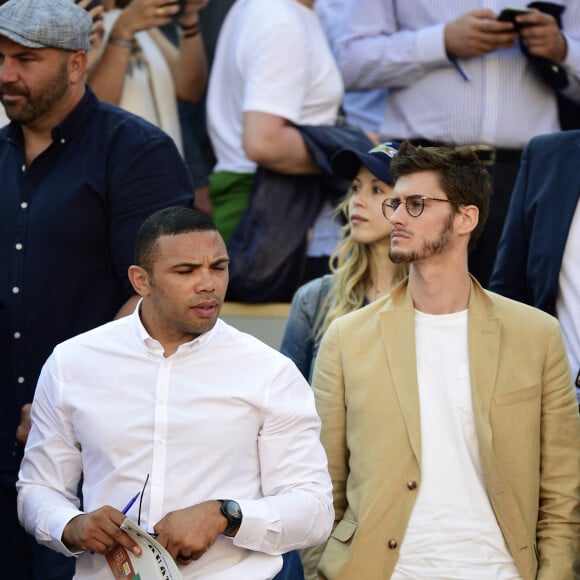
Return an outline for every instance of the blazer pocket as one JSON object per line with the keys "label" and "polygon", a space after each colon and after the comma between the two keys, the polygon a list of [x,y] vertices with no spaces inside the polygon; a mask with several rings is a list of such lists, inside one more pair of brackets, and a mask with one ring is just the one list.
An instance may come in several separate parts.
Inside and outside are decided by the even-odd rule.
{"label": "blazer pocket", "polygon": [[506,393],[495,393],[493,399],[497,406],[502,406],[514,404],[526,401],[537,397],[540,393],[541,386],[539,383],[530,387],[529,387]]}
{"label": "blazer pocket", "polygon": [[343,519],[337,525],[332,532],[331,537],[343,543],[345,543],[351,540],[359,525],[354,521]]}

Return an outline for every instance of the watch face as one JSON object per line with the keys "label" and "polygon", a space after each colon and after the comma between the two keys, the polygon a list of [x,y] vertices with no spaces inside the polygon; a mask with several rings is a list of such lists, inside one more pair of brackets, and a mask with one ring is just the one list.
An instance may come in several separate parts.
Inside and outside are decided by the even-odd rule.
{"label": "watch face", "polygon": [[227,536],[235,535],[235,533],[241,525],[243,516],[242,515],[241,509],[238,503],[232,500],[220,500],[222,504],[221,507],[221,512],[229,523],[223,533]]}
{"label": "watch face", "polygon": [[223,510],[228,520],[236,520],[241,519],[242,516],[241,509],[238,503],[232,500],[228,500],[223,502]]}

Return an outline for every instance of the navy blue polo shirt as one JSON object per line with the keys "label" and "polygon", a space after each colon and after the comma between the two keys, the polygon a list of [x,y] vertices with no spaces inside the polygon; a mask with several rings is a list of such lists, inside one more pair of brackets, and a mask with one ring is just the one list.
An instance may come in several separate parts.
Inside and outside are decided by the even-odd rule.
{"label": "navy blue polo shirt", "polygon": [[133,262],[136,233],[143,220],[158,209],[174,205],[189,206],[193,200],[193,185],[190,174],[172,140],[155,126],[119,108],[99,102],[88,86],[81,103],[52,132],[52,144],[26,168],[21,127],[12,123],[0,131],[0,471],[13,471],[18,468],[21,450],[14,440],[22,405],[31,401],[41,368],[56,344],[70,337],[111,320],[122,305],[133,293],[126,272]]}

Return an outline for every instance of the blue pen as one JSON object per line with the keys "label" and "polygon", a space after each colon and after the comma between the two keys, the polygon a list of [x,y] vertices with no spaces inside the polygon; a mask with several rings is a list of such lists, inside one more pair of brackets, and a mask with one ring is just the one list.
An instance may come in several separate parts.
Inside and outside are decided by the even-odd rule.
{"label": "blue pen", "polygon": [[139,491],[136,495],[131,498],[131,499],[123,509],[122,512],[125,516],[127,513],[133,505],[138,498],[141,492]]}
{"label": "blue pen", "polygon": [[[136,495],[131,498],[130,500],[122,510],[122,512],[125,516],[127,513],[141,494],[140,490]],[[92,549],[90,552],[91,556],[95,553]]]}
{"label": "blue pen", "polygon": [[449,59],[452,64],[457,71],[465,81],[469,82],[470,80],[468,76],[458,61],[455,57],[448,56]]}

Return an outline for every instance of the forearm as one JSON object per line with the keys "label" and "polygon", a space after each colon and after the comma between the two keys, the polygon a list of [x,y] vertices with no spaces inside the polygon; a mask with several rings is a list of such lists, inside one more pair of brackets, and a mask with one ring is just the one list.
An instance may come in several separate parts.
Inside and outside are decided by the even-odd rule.
{"label": "forearm", "polygon": [[537,578],[544,580],[571,577],[571,570],[580,568],[580,459],[580,420],[565,349],[559,328],[554,321],[548,349],[543,380],[542,409],[542,421],[540,495],[537,529],[537,545],[540,558]]}
{"label": "forearm", "polygon": [[[90,75],[88,81],[95,94],[101,100],[116,105],[120,103],[127,70],[131,56],[131,46],[126,46],[116,45],[108,42],[100,59],[96,62]],[[128,38],[123,40],[128,42]]]}
{"label": "forearm", "polygon": [[243,144],[246,155],[249,159],[266,168],[280,173],[291,174],[316,174],[321,171],[311,156],[298,130],[289,124],[281,126],[274,132],[262,132],[254,135],[244,120]]}
{"label": "forearm", "polygon": [[195,102],[200,100],[204,95],[208,79],[208,68],[207,61],[203,39],[201,32],[191,36],[191,32],[185,31],[183,35],[180,39],[180,47],[175,80],[177,97],[182,100]]}

